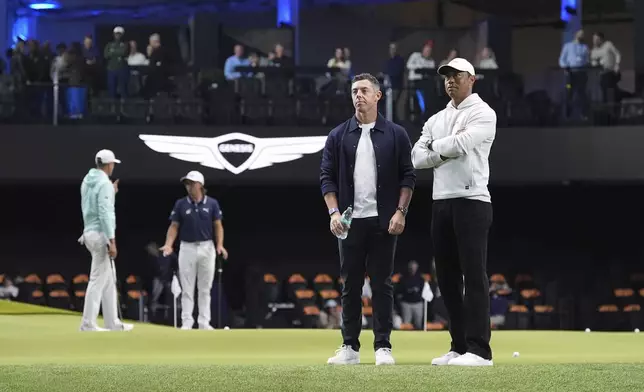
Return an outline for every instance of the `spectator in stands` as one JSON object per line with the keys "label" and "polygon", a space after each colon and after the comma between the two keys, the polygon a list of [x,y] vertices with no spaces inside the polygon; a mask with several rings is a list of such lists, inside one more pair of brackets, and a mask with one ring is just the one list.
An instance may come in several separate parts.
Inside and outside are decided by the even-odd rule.
{"label": "spectator in stands", "polygon": [[176,253],[172,253],[165,257],[159,250],[160,248],[156,242],[150,242],[146,247],[146,252],[150,262],[150,269],[153,274],[152,281],[151,312],[156,312],[160,306],[159,301],[162,294],[171,295],[170,289],[173,277],[173,273],[178,270],[178,262]]}
{"label": "spectator in stands", "polygon": [[48,66],[47,72],[49,72],[50,67],[54,57],[55,57],[52,51],[50,41],[46,41],[42,44],[41,49],[41,53],[42,57],[45,61]]}
{"label": "spectator in stands", "polygon": [[497,327],[503,326],[505,322],[505,315],[509,305],[508,297],[507,296],[513,292],[507,281],[501,281],[495,280],[490,282],[490,319],[492,324]]}
{"label": "spectator in stands", "polygon": [[170,88],[168,78],[170,74],[170,68],[171,66],[168,55],[162,46],[161,43],[160,35],[155,33],[149,37],[149,45],[148,49],[149,57],[149,63],[148,76],[145,83],[144,92],[144,96],[148,98],[152,98],[162,91],[169,91]]}
{"label": "spectator in stands", "polygon": [[87,89],[83,82],[83,72],[85,63],[80,42],[74,42],[68,51],[66,59],[66,70],[69,85],[66,90],[67,105],[69,118],[74,119],[78,119],[82,118],[85,107]]}
{"label": "spectator in stands", "polygon": [[27,44],[29,51],[25,58],[25,68],[28,82],[33,83],[44,82],[49,68],[45,63],[41,56],[40,51],[39,42],[35,40],[29,40]]}
{"label": "spectator in stands", "polygon": [[593,36],[593,48],[590,55],[591,61],[591,65],[597,67],[601,67],[600,84],[604,103],[612,103],[616,102],[617,85],[620,79],[620,71],[621,55],[620,51],[616,48],[612,42],[605,39],[605,35],[601,32],[596,32]]}
{"label": "spectator in stands", "polygon": [[9,300],[17,298],[17,297],[19,293],[19,288],[14,285],[12,280],[8,277],[5,277],[3,284],[0,288],[0,299],[9,299]]}
{"label": "spectator in stands", "polygon": [[454,48],[452,49],[451,49],[448,55],[445,59],[441,61],[439,65],[442,66],[447,64],[455,58],[457,58],[459,55],[458,49]]}
{"label": "spectator in stands", "polygon": [[85,82],[89,87],[93,96],[99,89],[98,83],[100,72],[99,65],[100,55],[99,51],[94,44],[92,35],[85,35],[83,43],[82,56],[84,60],[83,78]]}
{"label": "spectator in stands", "polygon": [[52,62],[50,75],[53,82],[61,82],[61,78],[66,81],[65,71],[66,63],[65,64],[66,58],[67,46],[65,43],[61,43],[56,46],[56,50],[57,54]]}
{"label": "spectator in stands", "polygon": [[227,80],[235,80],[241,78],[242,76],[241,72],[236,71],[236,67],[240,66],[241,67],[248,66],[249,62],[247,59],[243,58],[244,52],[243,46],[238,44],[234,46],[234,54],[227,59],[224,66],[224,74]]}
{"label": "spectator in stands", "polygon": [[563,45],[559,59],[559,65],[566,73],[567,96],[567,105],[566,116],[571,117],[574,108],[578,112],[577,115],[585,119],[586,103],[587,98],[586,89],[588,77],[585,69],[589,64],[589,52],[588,47],[584,42],[584,30],[578,30],[573,40]]}
{"label": "spectator in stands", "polygon": [[498,65],[496,61],[494,53],[488,46],[482,49],[480,55],[480,59],[478,63],[478,69],[494,70],[498,69]]}
{"label": "spectator in stands", "polygon": [[390,43],[389,48],[389,58],[385,64],[384,75],[388,76],[390,80],[392,89],[396,92],[399,93],[403,87],[403,83],[405,67],[405,63],[403,58],[397,53],[397,43]]}
{"label": "spectator in stands", "polygon": [[408,59],[406,66],[409,71],[408,80],[411,81],[420,80],[425,77],[421,74],[414,71],[422,69],[435,69],[435,60],[431,57],[432,53],[433,42],[427,42],[423,47],[421,52],[416,52],[412,53]]}
{"label": "spectator in stands", "polygon": [[349,63],[348,75],[350,79],[351,78],[354,76],[353,73],[351,63],[351,53],[349,48],[347,47],[346,46],[343,50],[345,61]]}
{"label": "spectator in stands", "polygon": [[349,72],[351,68],[351,64],[350,60],[345,59],[344,52],[342,48],[336,48],[335,51],[334,57],[330,59],[327,63],[327,68],[338,68],[341,70],[341,74],[346,81]]}
{"label": "spectator in stands", "polygon": [[342,324],[342,317],[340,307],[335,300],[328,300],[325,304],[324,310],[320,312],[319,319],[320,327],[328,329],[336,329],[341,328]]}
{"label": "spectator in stands", "polygon": [[107,72],[107,84],[110,97],[116,98],[120,95],[121,99],[127,97],[127,90],[128,68],[127,64],[128,48],[122,39],[124,34],[124,27],[118,26],[113,29],[114,36],[114,40],[106,45],[104,52],[104,57],[106,62]]}
{"label": "spectator in stands", "polygon": [[294,62],[285,55],[285,50],[284,46],[279,43],[276,44],[274,49],[275,55],[274,59],[272,59],[272,63],[276,66],[287,68],[294,67]]}
{"label": "spectator in stands", "polygon": [[[257,53],[254,52],[249,55],[248,60],[248,66],[255,68],[261,67],[263,66],[261,63],[262,60]],[[250,77],[260,78],[264,78],[264,73],[262,72],[253,72],[248,75]]]}
{"label": "spectator in stands", "polygon": [[26,57],[24,53],[25,42],[21,39],[17,42],[12,54],[10,62],[10,71],[13,79],[15,91],[23,91],[23,86],[27,83],[28,79],[26,63]]}
{"label": "spectator in stands", "polygon": [[[404,86],[405,60],[397,53],[397,43],[390,43],[389,48],[389,58],[385,64],[384,75],[388,76],[391,85],[393,106],[395,108],[399,101],[403,100],[404,96],[402,94]],[[394,120],[398,122],[398,111],[394,109]]]}
{"label": "spectator in stands", "polygon": [[132,40],[129,43],[128,65],[133,67],[140,66],[144,66],[149,65],[149,61],[146,56],[142,53],[138,51],[137,45],[136,41]]}
{"label": "spectator in stands", "polygon": [[401,279],[399,286],[399,292],[397,296],[399,298],[402,316],[402,322],[407,324],[412,323],[416,329],[423,329],[424,305],[424,301],[422,297],[422,292],[425,282],[418,270],[418,265],[417,261],[413,260],[408,263],[408,271]]}

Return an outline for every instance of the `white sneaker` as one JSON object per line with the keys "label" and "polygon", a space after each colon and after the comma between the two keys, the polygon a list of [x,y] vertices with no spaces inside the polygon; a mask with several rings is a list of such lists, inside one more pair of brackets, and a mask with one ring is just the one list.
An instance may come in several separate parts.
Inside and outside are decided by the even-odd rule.
{"label": "white sneaker", "polygon": [[125,331],[129,331],[133,330],[134,326],[133,324],[123,323],[122,322],[120,330]]}
{"label": "white sneaker", "polygon": [[493,366],[493,360],[487,360],[477,355],[469,352],[465,354],[453,359],[449,361],[448,365],[453,366]]}
{"label": "white sneaker", "polygon": [[122,323],[122,322],[116,325],[116,327],[110,327],[105,330],[112,331],[130,331],[134,328],[133,324]]}
{"label": "white sneaker", "polygon": [[194,328],[190,325],[182,325],[181,328],[181,330],[191,330]]}
{"label": "white sneaker", "polygon": [[444,366],[448,365],[450,361],[457,358],[461,356],[462,355],[458,353],[453,351],[451,351],[441,356],[433,359],[431,363],[432,365],[437,366]]}
{"label": "white sneaker", "polygon": [[91,332],[106,332],[110,330],[96,326],[93,327],[85,325],[81,325],[79,329],[79,331],[81,331],[86,332],[84,331]]}
{"label": "white sneaker", "polygon": [[201,325],[200,324],[199,329],[202,330],[214,330],[214,328],[209,324],[203,326]]}
{"label": "white sneaker", "polygon": [[395,365],[395,361],[392,355],[392,353],[391,349],[387,348],[379,348],[375,353],[375,363],[377,366],[380,365]]}
{"label": "white sneaker", "polygon": [[338,365],[354,365],[360,363],[359,352],[354,351],[350,346],[343,345],[336,351],[335,356],[328,359],[327,364]]}

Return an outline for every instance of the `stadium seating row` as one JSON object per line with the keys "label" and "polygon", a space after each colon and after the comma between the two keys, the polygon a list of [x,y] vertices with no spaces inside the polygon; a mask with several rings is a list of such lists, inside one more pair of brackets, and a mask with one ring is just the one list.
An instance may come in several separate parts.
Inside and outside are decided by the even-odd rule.
{"label": "stadium seating row", "polygon": [[[21,302],[67,310],[82,311],[89,278],[86,274],[76,274],[68,283],[62,275],[56,273],[47,275],[43,280],[38,274],[32,273],[26,276],[18,283],[19,293],[16,299]],[[146,293],[139,278],[130,274],[121,285],[123,291],[119,293],[120,303],[125,317],[129,319],[140,319],[140,313],[141,309],[140,302],[147,297]],[[0,274],[0,284],[4,283],[4,274]]]}

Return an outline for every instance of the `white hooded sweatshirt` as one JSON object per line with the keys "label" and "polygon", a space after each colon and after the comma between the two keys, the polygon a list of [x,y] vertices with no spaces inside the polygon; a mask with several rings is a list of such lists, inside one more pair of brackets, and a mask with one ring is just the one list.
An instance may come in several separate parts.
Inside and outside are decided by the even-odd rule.
{"label": "white hooded sweatshirt", "polygon": [[489,164],[488,159],[495,136],[497,119],[496,113],[474,92],[469,96],[456,108],[450,100],[446,108],[429,118],[423,128],[421,136],[412,149],[412,162],[416,169],[434,168],[433,193],[433,200],[464,198],[492,202],[488,188],[489,174]]}

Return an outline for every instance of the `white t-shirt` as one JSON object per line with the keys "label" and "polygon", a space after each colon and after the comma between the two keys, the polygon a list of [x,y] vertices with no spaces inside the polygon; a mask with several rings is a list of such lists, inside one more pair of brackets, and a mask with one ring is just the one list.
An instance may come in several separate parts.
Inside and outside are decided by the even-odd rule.
{"label": "white t-shirt", "polygon": [[130,54],[128,58],[128,65],[133,66],[140,66],[149,65],[149,60],[142,53],[138,52],[132,54]]}
{"label": "white t-shirt", "polygon": [[365,218],[378,216],[377,203],[377,171],[375,153],[371,138],[371,134],[376,122],[368,124],[360,124],[361,134],[356,151],[356,156],[354,168],[354,195],[353,218]]}

